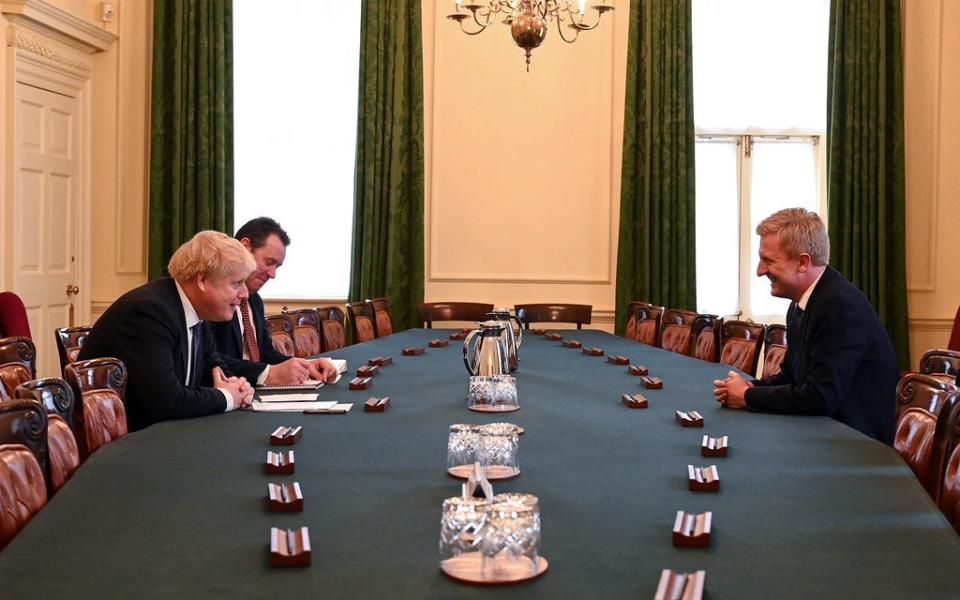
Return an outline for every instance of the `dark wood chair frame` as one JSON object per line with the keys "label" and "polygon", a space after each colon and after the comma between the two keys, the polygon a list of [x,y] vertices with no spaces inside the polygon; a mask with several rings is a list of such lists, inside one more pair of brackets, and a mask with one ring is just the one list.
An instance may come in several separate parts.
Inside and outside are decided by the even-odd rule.
{"label": "dark wood chair frame", "polygon": [[432,329],[434,321],[482,321],[487,319],[487,314],[494,310],[494,304],[470,302],[432,302],[417,304],[418,320],[423,323],[425,328]]}
{"label": "dark wood chair frame", "polygon": [[932,349],[924,353],[921,358],[919,365],[920,373],[925,374],[938,374],[956,376],[960,375],[960,351],[955,351],[943,349]]}
{"label": "dark wood chair frame", "polygon": [[[291,320],[292,329],[291,334],[295,332],[296,327],[308,326],[317,331],[319,343],[318,353],[323,352],[323,333],[321,321],[321,316],[318,310],[313,308],[303,308],[284,312]],[[297,354],[307,356],[296,342],[296,336],[294,333],[293,337]]]}
{"label": "dark wood chair frame", "polygon": [[660,330],[657,347],[663,348],[663,335],[664,331],[668,325],[677,325],[689,328],[691,333],[687,349],[684,355],[688,356],[692,356],[695,339],[692,326],[698,315],[696,312],[683,309],[670,309],[664,308],[660,326]]}
{"label": "dark wood chair frame", "polygon": [[381,297],[377,298],[369,299],[365,299],[365,303],[369,305],[372,311],[371,321],[373,323],[375,335],[378,338],[389,334],[385,332],[381,332],[377,320],[376,315],[381,312],[385,313],[390,320],[391,324],[391,329],[393,329],[393,323],[392,314],[390,308],[390,302],[387,298]]}
{"label": "dark wood chair frame", "polygon": [[373,305],[368,302],[355,302],[351,303],[346,303],[346,308],[352,336],[352,343],[360,343],[356,323],[357,316],[363,316],[370,320],[374,333],[374,340],[377,336],[375,311]]}
{"label": "dark wood chair frame", "polygon": [[30,338],[22,337],[7,337],[5,338],[0,338],[0,364],[17,363],[24,365],[28,370],[31,376],[31,379],[36,377],[36,349],[34,344]]}
{"label": "dark wood chair frame", "polygon": [[639,326],[640,321],[653,320],[655,324],[653,346],[660,347],[663,322],[664,307],[641,301],[631,301],[628,305],[628,317],[633,316],[635,323],[635,327]]}
{"label": "dark wood chair frame", "polygon": [[70,362],[68,355],[68,349],[81,347],[92,329],[92,326],[77,326],[79,327],[59,328],[55,329],[55,335],[60,362],[61,370],[63,374],[66,365]]}
{"label": "dark wood chair frame", "polygon": [[765,339],[766,325],[755,323],[751,321],[731,320],[724,320],[720,328],[720,343],[717,351],[719,360],[723,353],[723,349],[729,339],[744,339],[754,342],[754,350],[752,362],[748,373],[752,378],[756,373],[760,358],[761,352],[761,347]]}
{"label": "dark wood chair frame", "polygon": [[537,304],[515,304],[516,315],[523,324],[525,329],[529,329],[531,323],[575,323],[578,329],[582,329],[582,325],[591,323],[592,313],[592,305],[551,303],[541,303]]}
{"label": "dark wood chair frame", "polygon": [[47,443],[47,413],[43,406],[34,399],[26,398],[8,400],[0,404],[0,445],[9,444],[20,444],[28,448],[38,463],[45,478],[46,490],[49,495],[49,465]]}
{"label": "dark wood chair frame", "polygon": [[329,320],[338,322],[344,333],[344,345],[346,340],[345,337],[346,330],[344,310],[337,306],[329,305],[331,306],[321,306],[316,308],[321,320],[320,326],[321,334],[321,339],[323,346],[323,351],[325,352],[339,348],[340,346],[334,347],[327,338],[325,330],[322,323]]}
{"label": "dark wood chair frame", "polygon": [[288,314],[279,314],[275,315],[265,315],[265,321],[268,327],[271,338],[271,343],[274,336],[278,334],[285,334],[289,339],[291,345],[296,351],[296,343],[293,331],[293,321]]}
{"label": "dark wood chair frame", "polygon": [[[53,377],[30,380],[22,384],[15,391],[15,398],[35,401],[43,407],[47,415],[56,415],[63,419],[70,429],[76,441],[78,432],[74,429],[75,400],[73,391],[69,384],[64,379]],[[48,459],[46,466],[42,466],[46,480],[48,497],[51,497],[54,493],[50,461]],[[49,459],[49,443],[47,450]]]}
{"label": "dark wood chair frame", "polygon": [[65,379],[72,390],[76,406],[73,412],[73,421],[70,428],[74,431],[82,462],[91,454],[87,445],[85,418],[82,402],[83,392],[94,390],[110,389],[116,392],[122,402],[124,401],[128,375],[126,367],[121,360],[111,357],[103,357],[69,363],[65,369]]}
{"label": "dark wood chair frame", "polygon": [[[703,313],[698,314],[691,325],[691,356],[710,362],[718,362],[720,351],[720,332],[723,322],[723,318],[712,314]],[[708,327],[712,328],[714,343],[714,357],[696,357],[696,345],[701,333]]]}

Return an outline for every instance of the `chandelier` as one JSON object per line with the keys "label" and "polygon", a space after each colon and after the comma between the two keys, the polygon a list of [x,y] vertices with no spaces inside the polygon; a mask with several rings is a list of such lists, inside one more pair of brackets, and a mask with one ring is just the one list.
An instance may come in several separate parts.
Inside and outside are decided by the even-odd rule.
{"label": "chandelier", "polygon": [[[461,0],[456,0],[456,12],[446,18],[457,21],[462,31],[468,35],[476,35],[482,32],[500,16],[504,16],[503,23],[510,26],[512,36],[517,45],[525,50],[527,72],[529,72],[532,50],[540,45],[545,39],[550,21],[555,21],[559,35],[564,42],[573,43],[581,31],[588,31],[597,27],[604,13],[614,10],[614,6],[606,4],[606,0],[602,0],[591,8],[597,12],[595,21],[591,24],[584,22],[586,7],[586,0],[497,0],[489,0],[484,3],[468,0],[469,4],[463,4]],[[565,33],[565,29],[573,30],[569,37]]]}

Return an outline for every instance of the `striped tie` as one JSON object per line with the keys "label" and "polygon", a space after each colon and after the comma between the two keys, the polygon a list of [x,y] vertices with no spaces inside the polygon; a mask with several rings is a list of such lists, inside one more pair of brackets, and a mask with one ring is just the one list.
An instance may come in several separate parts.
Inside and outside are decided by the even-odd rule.
{"label": "striped tie", "polygon": [[260,359],[260,354],[250,316],[247,298],[240,301],[240,308],[243,325],[243,337],[245,346],[251,360],[258,363]]}

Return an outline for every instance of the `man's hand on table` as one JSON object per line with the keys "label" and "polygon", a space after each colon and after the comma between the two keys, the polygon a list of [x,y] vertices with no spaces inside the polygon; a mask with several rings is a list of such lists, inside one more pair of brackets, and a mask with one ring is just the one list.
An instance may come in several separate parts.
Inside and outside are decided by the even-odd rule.
{"label": "man's hand on table", "polygon": [[729,371],[726,379],[713,381],[714,388],[713,393],[717,401],[721,403],[724,407],[730,408],[741,409],[746,408],[745,395],[746,388],[752,387],[753,384],[747,381],[734,371]]}
{"label": "man's hand on table", "polygon": [[332,361],[326,358],[319,358],[309,364],[311,370],[310,375],[313,378],[321,381],[332,382],[337,378],[338,374],[337,370]]}
{"label": "man's hand on table", "polygon": [[290,385],[302,383],[311,377],[311,370],[312,366],[309,360],[294,357],[283,362],[271,366],[263,383],[274,385]]}
{"label": "man's hand on table", "polygon": [[254,393],[253,387],[249,384],[245,378],[232,376],[226,378],[220,367],[215,367],[212,372],[213,382],[213,387],[217,389],[224,389],[229,392],[233,399],[234,404],[234,408],[239,409],[247,408],[251,405]]}

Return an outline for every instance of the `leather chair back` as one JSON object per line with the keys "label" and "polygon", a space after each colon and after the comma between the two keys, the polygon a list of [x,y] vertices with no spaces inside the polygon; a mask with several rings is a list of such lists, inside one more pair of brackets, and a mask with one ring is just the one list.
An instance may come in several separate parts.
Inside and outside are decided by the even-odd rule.
{"label": "leather chair back", "polygon": [[659,343],[661,318],[663,314],[663,307],[637,301],[633,301],[628,304],[628,319],[625,333],[625,337],[644,344],[655,346]]}
{"label": "leather chair back", "polygon": [[494,310],[494,304],[467,302],[433,302],[431,303],[419,303],[417,309],[419,321],[428,329],[432,328],[434,321],[487,321],[487,314]]}
{"label": "leather chair back", "polygon": [[374,323],[375,317],[372,305],[365,302],[358,302],[356,303],[347,303],[346,306],[351,326],[353,339],[353,343],[361,343],[375,339],[377,337]]}
{"label": "leather chair back", "polygon": [[79,326],[81,327],[61,328],[56,329],[56,338],[62,373],[66,365],[76,361],[78,354],[93,327],[90,326]]}
{"label": "leather chair back", "polygon": [[385,298],[366,299],[366,301],[372,308],[374,316],[374,326],[376,337],[384,337],[393,333],[392,320],[390,312],[390,302]]}
{"label": "leather chair back", "polygon": [[943,407],[947,404],[949,399],[957,394],[957,388],[955,384],[941,379],[935,376],[913,373],[909,373],[900,379],[897,386],[897,418],[907,409],[913,407],[925,409],[935,415],[939,415]]}
{"label": "leather chair back", "polygon": [[938,504],[940,509],[956,531],[960,534],[960,445],[957,445],[949,456],[946,466]]}
{"label": "leather chair back", "polygon": [[592,305],[572,304],[519,304],[514,306],[517,317],[524,325],[524,329],[529,329],[531,323],[575,323],[580,330],[584,324],[590,324],[592,317]]}
{"label": "leather chair back", "polygon": [[719,328],[723,320],[716,315],[706,314],[698,314],[691,326],[691,336],[693,337],[694,349],[693,357],[709,362],[718,362],[718,349]]}
{"label": "leather chair back", "polygon": [[666,309],[663,314],[661,335],[659,344],[661,348],[676,353],[688,356],[692,355],[692,325],[697,316],[696,312],[679,309]]}
{"label": "leather chair back", "polygon": [[288,315],[283,314],[279,315],[266,315],[265,320],[270,330],[271,336],[271,341],[276,351],[286,356],[291,357],[296,356],[296,346],[293,334],[293,322]]}
{"label": "leather chair back", "polygon": [[0,549],[4,548],[29,521],[45,504],[47,499],[46,486],[40,465],[27,447],[20,444],[0,444]]}
{"label": "leather chair back", "polygon": [[781,371],[781,364],[785,358],[787,347],[786,331],[786,326],[779,324],[772,324],[767,326],[766,332],[764,338],[764,361],[762,373],[762,377],[768,377],[776,374]]}
{"label": "leather chair back", "polygon": [[938,417],[926,409],[913,407],[906,410],[902,413],[898,421],[894,439],[894,447],[914,473],[925,488],[931,477],[931,456]]}
{"label": "leather chair back", "polygon": [[330,351],[344,347],[346,343],[345,338],[345,316],[343,310],[336,306],[317,307],[321,320],[321,324],[323,351]]}
{"label": "leather chair back", "polygon": [[960,351],[955,351],[940,349],[933,349],[924,353],[920,361],[920,373],[925,374],[936,374],[949,375],[955,378],[960,374]]}
{"label": "leather chair back", "polygon": [[761,346],[764,338],[765,326],[747,321],[732,320],[722,322],[720,338],[720,363],[732,366],[752,376],[756,374],[760,353]]}
{"label": "leather chair back", "polygon": [[66,379],[78,401],[78,405],[75,411],[75,431],[79,430],[83,433],[76,436],[84,460],[91,454],[105,444],[126,434],[128,430],[125,410],[123,401],[127,379],[126,369],[121,360],[114,358],[99,358],[72,363],[66,366]]}
{"label": "leather chair back", "polygon": [[292,319],[296,357],[309,357],[318,355],[323,351],[320,328],[320,313],[315,309],[300,309],[285,313]]}
{"label": "leather chair back", "polygon": [[4,392],[8,397],[12,397],[17,387],[23,383],[32,379],[31,374],[23,364],[19,363],[7,363],[5,364],[0,364],[0,387],[4,388]]}
{"label": "leather chair back", "polygon": [[[19,364],[23,366],[26,371],[15,369],[7,369],[7,375],[0,374],[4,382],[8,382],[12,387],[7,386],[7,393],[11,396],[18,383],[35,378],[36,370],[36,353],[35,346],[31,339],[26,337],[7,337],[0,339],[0,365]],[[22,378],[25,371],[26,379]]]}
{"label": "leather chair back", "polygon": [[80,465],[80,451],[72,425],[74,421],[74,397],[71,389],[65,380],[58,378],[44,378],[27,382],[19,386],[15,393],[17,398],[30,399],[40,403],[44,408],[48,416],[47,427],[47,443],[48,465],[45,473],[48,484],[48,496],[52,496],[72,475]]}

